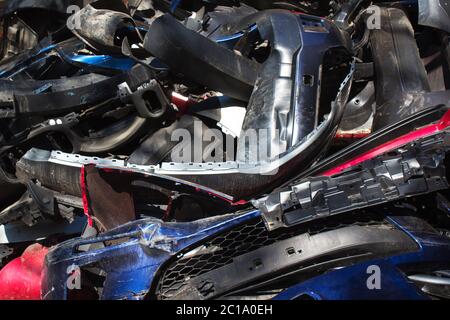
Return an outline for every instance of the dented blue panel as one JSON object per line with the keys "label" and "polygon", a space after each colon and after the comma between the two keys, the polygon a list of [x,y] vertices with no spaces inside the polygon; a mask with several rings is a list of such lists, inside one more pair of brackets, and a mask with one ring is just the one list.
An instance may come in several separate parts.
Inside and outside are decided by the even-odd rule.
{"label": "dented blue panel", "polygon": [[[68,240],[52,249],[47,256],[43,280],[43,299],[66,299],[68,294],[66,285],[69,267],[74,265],[81,268],[94,265],[100,267],[107,275],[101,299],[140,299],[149,291],[154,277],[159,268],[170,258],[178,252],[208,237],[260,216],[259,211],[252,211],[242,215],[228,215],[210,218],[187,223],[167,223],[151,218],[129,223],[95,238],[84,239],[80,238]],[[102,248],[89,250],[85,252],[73,252],[81,246],[90,245],[120,239],[126,239],[123,243]]]}

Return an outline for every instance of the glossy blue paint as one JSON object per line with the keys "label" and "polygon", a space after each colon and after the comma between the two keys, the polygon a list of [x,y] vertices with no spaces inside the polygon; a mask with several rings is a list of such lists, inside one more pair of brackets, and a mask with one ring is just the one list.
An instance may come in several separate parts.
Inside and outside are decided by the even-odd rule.
{"label": "glossy blue paint", "polygon": [[217,43],[231,50],[241,38],[245,33],[252,34],[258,32],[257,25],[253,23],[246,31],[242,31],[234,34],[221,37],[215,39],[216,43]]}
{"label": "glossy blue paint", "polygon": [[181,4],[182,0],[172,0],[170,6],[171,13],[172,12],[174,12],[180,4]]}
{"label": "glossy blue paint", "polygon": [[36,55],[40,55],[40,54],[48,52],[56,48],[58,46],[54,44],[52,45],[50,45],[39,50],[36,54]]}
{"label": "glossy blue paint", "polygon": [[[240,38],[246,33],[242,31],[232,35],[224,36],[215,40],[217,41],[215,42],[220,43],[232,41],[236,41],[240,39]],[[256,32],[257,30],[257,26],[258,25],[254,24],[252,25],[251,25],[247,32],[251,33],[252,32]]]}
{"label": "glossy blue paint", "polygon": [[[99,68],[123,71],[128,71],[135,65],[134,61],[128,58],[119,58],[106,55],[65,55],[61,52],[57,53],[66,61],[78,63],[81,65],[90,66],[94,66]],[[52,45],[40,50],[35,54],[19,62],[14,66],[7,70],[0,70],[0,77],[11,77],[48,59],[52,56],[47,53],[54,51],[58,46]]]}
{"label": "glossy blue paint", "polygon": [[73,55],[68,58],[72,61],[88,65],[92,65],[103,68],[121,70],[125,71],[129,70],[134,66],[135,62],[128,58],[118,58],[110,56],[104,55]]}
{"label": "glossy blue paint", "polygon": [[[368,261],[351,266],[338,269],[313,278],[288,288],[276,296],[273,300],[281,300],[300,299],[307,296],[312,299],[337,300],[358,300],[369,299],[382,300],[397,299],[419,300],[428,299],[427,295],[420,291],[415,284],[408,280],[406,276],[401,270],[408,266],[423,264],[450,265],[450,239],[433,233],[412,230],[404,224],[403,217],[388,217],[389,222],[407,234],[418,243],[419,247],[418,251],[375,260]],[[368,289],[367,280],[372,273],[368,273],[368,267],[376,264],[380,269],[381,289]]]}
{"label": "glossy blue paint", "polygon": [[[84,239],[80,238],[68,240],[52,249],[47,256],[46,267],[44,271],[42,291],[45,299],[64,299],[68,296],[66,283],[68,266],[75,265],[81,267],[97,263],[107,274],[103,292],[102,299],[141,299],[145,293],[149,291],[153,278],[160,267],[179,251],[215,234],[261,215],[259,211],[252,211],[241,215],[229,215],[210,218],[188,223],[167,223],[154,219],[145,219],[130,223],[106,233],[99,237]],[[116,245],[78,253],[75,248],[89,244],[100,243],[104,241],[124,238],[128,240]]]}
{"label": "glossy blue paint", "polygon": [[[311,279],[287,289],[275,297],[274,300],[282,300],[303,299],[306,297],[316,300],[367,300],[371,299],[380,300],[396,300],[400,299],[413,300],[422,300],[426,298],[418,289],[415,285],[408,281],[404,274],[389,262],[381,260],[382,261],[371,261],[336,270]],[[372,265],[376,265],[380,267],[381,273],[381,289],[368,289],[366,281],[370,275],[367,272],[367,268]]]}
{"label": "glossy blue paint", "polygon": [[[89,266],[94,264],[104,270],[107,274],[101,299],[142,299],[150,289],[158,272],[170,259],[181,251],[225,230],[260,216],[260,211],[253,211],[240,215],[229,215],[210,218],[188,223],[167,223],[150,218],[130,223],[108,232],[97,238],[72,239],[57,246],[47,255],[47,261],[44,273],[42,290],[47,299],[66,299],[68,294],[66,285],[67,269],[70,265]],[[350,266],[332,270],[286,289],[274,299],[293,299],[307,296],[313,299],[428,299],[402,272],[405,267],[424,263],[450,266],[450,239],[433,232],[417,229],[414,225],[410,228],[404,217],[391,217],[389,219],[393,226],[398,228],[407,234],[420,244],[417,251],[374,260],[366,261]],[[369,290],[366,283],[369,276],[367,269],[370,265],[379,265],[381,273],[381,289]],[[82,252],[75,250],[80,246],[121,239],[118,244]]]}

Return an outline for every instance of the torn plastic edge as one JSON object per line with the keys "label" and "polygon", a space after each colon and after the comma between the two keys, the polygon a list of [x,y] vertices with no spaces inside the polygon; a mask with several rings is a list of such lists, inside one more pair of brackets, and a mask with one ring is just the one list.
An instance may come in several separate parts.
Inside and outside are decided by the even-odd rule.
{"label": "torn plastic edge", "polygon": [[[239,206],[244,205],[248,203],[248,201],[244,200],[233,201],[233,197],[223,194],[222,196],[219,192],[215,192],[211,189],[203,186],[198,185],[197,187],[194,187],[197,192],[203,192],[212,197],[220,199],[228,203],[232,206]],[[101,167],[97,166],[98,169],[106,173],[112,173],[116,172],[123,173],[131,173],[129,174],[137,173],[141,173],[131,169],[111,168],[105,167]],[[82,187],[85,186],[84,180],[82,180],[80,175],[80,180]],[[84,165],[81,167],[81,171],[84,172]],[[83,179],[85,179],[84,173],[83,174]],[[84,190],[87,190],[86,186]],[[202,188],[199,187],[204,187]],[[86,200],[87,202],[87,197]]]}
{"label": "torn plastic edge", "polygon": [[93,221],[89,211],[89,205],[87,192],[86,177],[85,169],[85,165],[82,165],[80,169],[80,183],[82,199],[83,209],[84,213],[88,219],[88,223],[89,227],[93,227]]}
{"label": "torn plastic edge", "polygon": [[358,131],[354,132],[337,132],[334,138],[334,139],[338,140],[349,139],[362,139],[368,137],[370,134],[370,132]]}
{"label": "torn plastic edge", "polygon": [[393,150],[411,142],[418,139],[428,136],[441,131],[449,127],[450,127],[450,110],[448,110],[437,123],[431,124],[418,129],[401,136],[391,141],[387,142],[344,163],[322,173],[316,176],[332,176],[340,173],[347,169],[355,166],[361,163],[374,158],[385,153]]}

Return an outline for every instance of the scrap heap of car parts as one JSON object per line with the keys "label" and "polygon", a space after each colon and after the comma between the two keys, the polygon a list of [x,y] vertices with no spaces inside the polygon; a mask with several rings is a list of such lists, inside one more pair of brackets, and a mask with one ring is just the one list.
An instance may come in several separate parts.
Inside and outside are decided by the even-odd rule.
{"label": "scrap heap of car parts", "polygon": [[[450,298],[450,186],[448,181],[450,141],[450,4],[443,0],[330,0],[277,1],[269,0],[97,0],[9,0],[1,2],[0,123],[0,299],[427,299]],[[383,276],[369,278],[377,269]]]}

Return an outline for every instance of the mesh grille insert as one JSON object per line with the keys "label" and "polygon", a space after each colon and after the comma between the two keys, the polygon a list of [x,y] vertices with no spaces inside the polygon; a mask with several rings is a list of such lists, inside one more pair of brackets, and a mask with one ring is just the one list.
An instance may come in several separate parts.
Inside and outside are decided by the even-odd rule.
{"label": "mesh grille insert", "polygon": [[359,217],[358,222],[349,217],[351,222],[343,221],[342,215],[340,220],[329,219],[326,224],[320,223],[312,225],[296,226],[295,228],[279,230],[272,232],[268,232],[263,222],[260,218],[247,222],[210,239],[190,251],[178,256],[175,260],[170,263],[164,271],[161,276],[156,290],[156,294],[159,299],[169,299],[182,288],[187,280],[233,262],[233,258],[279,241],[287,239],[306,232],[312,235],[352,224],[365,225],[370,225],[383,223],[383,218],[378,217],[374,218],[371,214],[371,217]]}

